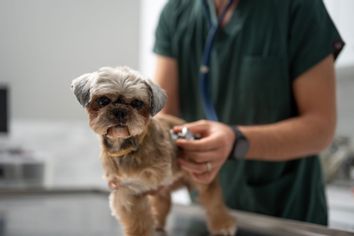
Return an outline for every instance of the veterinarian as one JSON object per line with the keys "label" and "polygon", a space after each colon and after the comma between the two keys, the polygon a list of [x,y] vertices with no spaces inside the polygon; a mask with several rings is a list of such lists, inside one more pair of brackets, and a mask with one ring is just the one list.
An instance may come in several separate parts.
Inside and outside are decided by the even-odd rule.
{"label": "veterinarian", "polygon": [[[179,160],[182,168],[191,174],[195,181],[206,184],[219,175],[226,203],[231,208],[274,216],[326,225],[328,220],[325,190],[318,153],[330,144],[335,132],[336,122],[335,74],[334,63],[344,44],[326,10],[322,0],[254,0],[234,0],[220,21],[220,26],[213,39],[209,65],[203,68],[202,59],[209,31],[208,15],[219,17],[227,1],[219,0],[169,0],[163,9],[157,27],[154,51],[157,55],[155,79],[167,92],[169,99],[163,112],[181,117],[191,123],[184,125],[195,134],[202,135],[198,141],[178,140],[177,144],[183,151]],[[208,73],[208,95],[217,116],[217,120],[207,120],[203,108],[204,92],[200,86],[200,73]]]}

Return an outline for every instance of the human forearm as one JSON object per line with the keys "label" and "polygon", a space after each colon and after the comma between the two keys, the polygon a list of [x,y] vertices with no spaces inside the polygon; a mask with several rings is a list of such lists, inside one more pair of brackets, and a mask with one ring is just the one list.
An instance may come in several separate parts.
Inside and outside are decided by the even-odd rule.
{"label": "human forearm", "polygon": [[240,129],[250,141],[250,148],[247,154],[247,159],[252,160],[283,161],[294,159],[311,154],[317,153],[324,149],[331,141],[333,137],[335,128],[335,118],[327,119],[314,115],[307,115],[285,120],[274,124],[254,126],[240,126]]}

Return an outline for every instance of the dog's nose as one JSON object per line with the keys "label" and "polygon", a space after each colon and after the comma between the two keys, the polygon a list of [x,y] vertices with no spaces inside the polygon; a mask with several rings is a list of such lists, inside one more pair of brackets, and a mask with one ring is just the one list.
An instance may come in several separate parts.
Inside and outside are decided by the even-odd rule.
{"label": "dog's nose", "polygon": [[120,122],[125,122],[128,112],[127,110],[123,109],[116,109],[118,110],[113,110],[113,114],[116,119]]}

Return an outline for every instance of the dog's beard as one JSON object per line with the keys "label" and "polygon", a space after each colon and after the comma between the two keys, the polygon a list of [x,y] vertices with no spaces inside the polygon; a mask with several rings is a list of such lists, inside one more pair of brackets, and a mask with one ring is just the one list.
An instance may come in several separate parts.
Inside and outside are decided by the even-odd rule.
{"label": "dog's beard", "polygon": [[132,136],[137,136],[143,133],[147,126],[149,118],[148,112],[146,115],[142,115],[137,112],[132,111],[130,112],[126,122],[123,125],[109,115],[108,109],[104,109],[99,111],[88,111],[89,113],[90,126],[93,130],[93,131],[102,136],[105,136],[112,139],[123,138],[128,138]]}

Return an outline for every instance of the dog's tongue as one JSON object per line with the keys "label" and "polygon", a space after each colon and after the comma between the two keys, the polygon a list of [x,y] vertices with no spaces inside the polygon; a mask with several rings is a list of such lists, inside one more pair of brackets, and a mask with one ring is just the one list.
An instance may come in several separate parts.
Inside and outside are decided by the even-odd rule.
{"label": "dog's tongue", "polygon": [[116,126],[114,127],[110,127],[107,131],[107,135],[114,138],[119,138],[126,137],[130,136],[130,135],[129,131],[127,127]]}

